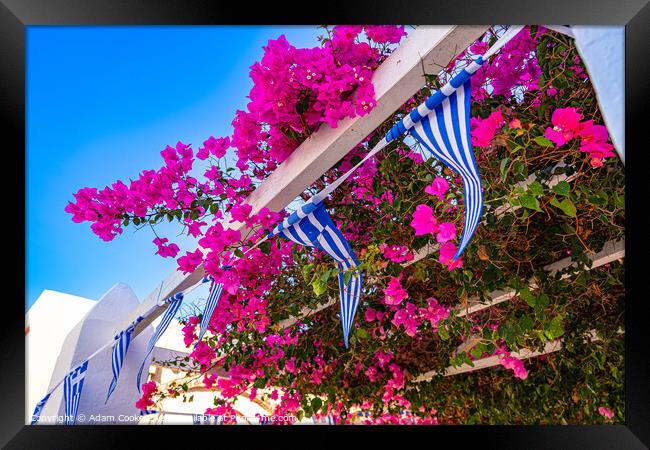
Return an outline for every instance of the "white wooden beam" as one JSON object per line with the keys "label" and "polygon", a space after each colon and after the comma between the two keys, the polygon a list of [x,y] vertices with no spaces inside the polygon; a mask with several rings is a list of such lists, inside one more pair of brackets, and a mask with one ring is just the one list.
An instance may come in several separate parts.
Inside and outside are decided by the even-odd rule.
{"label": "white wooden beam", "polygon": [[[473,26],[419,26],[376,70],[373,77],[377,105],[367,116],[343,119],[335,129],[323,124],[320,129],[301,144],[246,200],[253,208],[253,214],[264,207],[277,212],[288,205],[302,192],[335,164],[412,96],[425,85],[425,74],[435,74],[448,65],[455,56],[477,39],[487,30],[488,26]],[[204,268],[200,267],[188,276],[175,271],[143,301],[133,316],[124,322],[124,328],[136,317],[151,309],[160,298],[166,298],[199,282],[204,274]],[[136,335],[163,312],[165,308],[159,307],[135,328]],[[243,224],[223,223],[231,228],[245,230]]]}
{"label": "white wooden beam", "polygon": [[[456,314],[460,317],[477,312],[495,305],[502,302],[510,300],[516,296],[516,291],[511,288],[505,288],[507,289],[494,291],[490,295],[490,300],[484,303],[480,301],[478,297],[471,297],[468,301],[468,306]],[[590,257],[592,264],[591,269],[586,268],[586,270],[591,270],[621,258],[625,257],[625,243],[624,238],[616,241],[608,241],[604,246],[602,250]],[[575,266],[578,264],[570,257],[568,257],[546,266],[543,268],[552,275],[570,266]],[[534,289],[538,287],[533,277],[529,281],[529,288]],[[570,275],[566,274],[562,278],[566,278]]]}
{"label": "white wooden beam", "polygon": [[[456,367],[450,366],[445,369],[443,376],[451,376],[483,369],[496,366],[500,364],[499,359],[499,355],[494,355],[473,361],[473,366],[466,363]],[[542,350],[537,350],[524,348],[516,352],[511,352],[510,356],[521,360],[535,357],[551,353],[556,352],[562,349],[562,339],[556,339],[546,343]],[[430,371],[420,375],[411,381],[411,383],[418,383],[431,380],[435,376],[440,373],[436,371]],[[585,336],[585,341],[589,343],[601,340],[597,335],[596,330],[589,330]],[[624,330],[619,330],[618,333],[620,335],[624,334]]]}

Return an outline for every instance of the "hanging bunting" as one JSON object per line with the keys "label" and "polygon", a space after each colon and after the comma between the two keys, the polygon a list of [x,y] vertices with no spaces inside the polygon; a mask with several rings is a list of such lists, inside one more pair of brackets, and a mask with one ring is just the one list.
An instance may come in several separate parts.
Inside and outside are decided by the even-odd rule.
{"label": "hanging bunting", "polygon": [[113,378],[108,390],[106,401],[107,402],[117,385],[118,377],[132,339],[132,335],[136,325],[144,318],[140,316],[125,330],[121,331],[118,335],[115,336],[115,342],[112,354],[112,364]]}
{"label": "hanging bunting", "polygon": [[183,293],[178,293],[168,299],[168,306],[164,314],[162,319],[150,340],[147,346],[147,349],[137,376],[137,380],[136,380],[138,392],[141,392],[141,378],[144,368],[146,360],[152,352],[158,340],[162,336],[180,308],[184,297]]}
{"label": "hanging bunting", "polygon": [[63,382],[65,413],[65,425],[74,425],[76,421],[80,398],[83,387],[84,380],[88,369],[88,360],[86,360],[65,376]]}
{"label": "hanging bunting", "polygon": [[37,424],[40,418],[40,414],[45,404],[48,400],[51,394],[52,393],[48,393],[36,406],[32,416],[31,425],[33,425]]}
{"label": "hanging bunting", "polygon": [[200,328],[197,342],[194,347],[201,341],[208,326],[211,318],[214,312],[217,305],[223,289],[223,283],[216,283],[212,278],[212,282],[200,325]]}
{"label": "hanging bunting", "polygon": [[361,293],[362,279],[361,273],[353,268],[358,267],[359,262],[349,244],[342,234],[336,227],[321,203],[308,202],[300,207],[273,230],[267,237],[278,235],[304,246],[315,247],[325,252],[335,260],[339,269],[340,311],[345,347],[348,348],[348,337],[359,302]]}
{"label": "hanging bunting", "polygon": [[474,157],[470,136],[470,116],[471,78],[487,59],[519,33],[524,26],[511,26],[484,55],[477,58],[423,103],[408,114],[389,131],[384,139],[387,143],[408,132],[433,155],[461,177],[464,187],[465,220],[460,242],[454,260],[460,256],[469,243],[481,219],[483,207],[483,195],[480,176]]}

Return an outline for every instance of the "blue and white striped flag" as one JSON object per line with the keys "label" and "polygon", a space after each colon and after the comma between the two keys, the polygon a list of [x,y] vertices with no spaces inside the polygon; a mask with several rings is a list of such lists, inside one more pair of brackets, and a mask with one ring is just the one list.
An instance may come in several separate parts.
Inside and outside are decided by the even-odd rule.
{"label": "blue and white striped flag", "polygon": [[357,267],[359,262],[349,244],[342,234],[333,223],[322,202],[316,204],[309,202],[300,207],[275,228],[268,236],[280,235],[285,238],[304,246],[315,247],[325,252],[336,260],[339,271],[340,304],[341,318],[345,345],[348,349],[348,337],[360,299],[362,283],[362,277],[360,271],[356,270],[350,273],[349,280],[345,280],[345,272]]}
{"label": "blue and white striped flag", "polygon": [[66,376],[63,381],[64,401],[65,407],[65,425],[75,425],[79,403],[84,381],[87,371],[88,365],[88,361],[86,360],[69,373]]}
{"label": "blue and white striped flag", "polygon": [[460,175],[463,181],[465,210],[464,228],[454,260],[460,256],[469,243],[480,221],[483,208],[483,196],[480,177],[473,153],[470,137],[470,108],[471,85],[470,78],[484,62],[480,56],[438,91],[394,126],[385,138],[389,142],[407,131],[431,153],[448,167]]}
{"label": "blue and white striped flag", "polygon": [[520,32],[524,26],[511,26],[484,55],[477,58],[423,103],[407,115],[390,130],[384,139],[389,143],[407,131],[439,160],[462,177],[464,188],[465,218],[463,231],[454,261],[460,256],[469,243],[481,219],[483,207],[483,196],[481,181],[472,148],[470,136],[470,116],[471,78],[486,60]]}
{"label": "blue and white striped flag", "polygon": [[200,328],[197,343],[201,341],[208,326],[211,318],[214,312],[217,305],[223,289],[223,283],[216,283],[213,279],[212,282],[200,325]]}
{"label": "blue and white striped flag", "polygon": [[171,322],[173,320],[181,305],[184,297],[182,293],[178,293],[168,299],[168,306],[158,326],[150,340],[147,346],[147,349],[142,363],[137,376],[137,380],[136,380],[138,392],[141,392],[141,378],[144,368],[146,360],[152,352],[158,340],[164,333]]}
{"label": "blue and white striped flag", "polygon": [[40,401],[38,403],[35,408],[34,412],[32,416],[31,425],[33,425],[37,424],[40,418],[40,414],[45,404],[48,400],[51,394],[51,392],[50,392]]}
{"label": "blue and white striped flag", "polygon": [[144,318],[140,316],[126,329],[122,331],[117,335],[115,337],[115,343],[113,347],[112,358],[112,366],[113,378],[109,387],[106,400],[106,403],[117,386],[117,381],[129,347],[132,339],[132,335],[136,325]]}

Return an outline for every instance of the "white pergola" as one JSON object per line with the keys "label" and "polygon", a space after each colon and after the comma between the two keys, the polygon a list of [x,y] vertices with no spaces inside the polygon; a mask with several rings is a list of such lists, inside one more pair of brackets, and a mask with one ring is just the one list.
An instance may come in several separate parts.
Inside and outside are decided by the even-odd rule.
{"label": "white pergola", "polygon": [[[343,119],[334,130],[325,124],[297,148],[247,199],[254,213],[265,207],[273,211],[280,211],[287,206],[425,85],[425,75],[437,74],[449,64],[455,56],[481,36],[490,27],[486,26],[418,26],[377,69],[373,77],[377,105],[367,116]],[[200,266],[195,272],[185,275],[175,271],[164,280],[137,306],[114,314],[110,321],[114,334],[124,329],[139,316],[155,308],[135,329],[134,337],[147,330],[147,335],[152,334],[150,324],[165,311],[166,306],[156,306],[160,298],[168,298],[176,293],[184,291],[200,282],[205,273]],[[60,375],[87,356],[86,346],[79,343],[80,333],[67,339],[49,386],[59,381]],[[471,314],[515,297],[513,289],[491,293],[491,301],[484,303],[475,298],[470,298],[466,307],[456,313],[460,316]],[[624,241],[609,242],[602,251],[592,256],[593,268],[624,256]],[[301,319],[335,304],[338,299],[332,299],[314,309],[304,309],[299,316],[287,319],[278,324],[280,328],[291,326]],[[446,376],[496,365],[498,361],[492,357],[477,361],[473,367],[447,368]],[[559,350],[562,342],[553,340],[542,352],[525,349],[512,356],[526,358]],[[569,257],[547,267],[550,271],[559,270],[574,263]],[[223,222],[224,227],[241,230],[243,236],[247,231],[244,223],[231,223],[228,217]],[[414,263],[436,250],[435,245],[421,250],[416,256]],[[124,372],[120,377],[123,383],[135,384]],[[110,381],[110,369],[102,373],[107,387]],[[430,379],[435,373],[424,373],[416,381]],[[560,176],[547,181],[552,185],[565,178]],[[62,399],[58,396],[56,408],[62,409]],[[536,180],[533,174],[523,185]],[[503,214],[507,210],[497,210],[495,214]],[[78,413],[84,413],[82,402]],[[534,280],[530,280],[531,288],[535,287]],[[115,408],[124,408],[122,403]]]}

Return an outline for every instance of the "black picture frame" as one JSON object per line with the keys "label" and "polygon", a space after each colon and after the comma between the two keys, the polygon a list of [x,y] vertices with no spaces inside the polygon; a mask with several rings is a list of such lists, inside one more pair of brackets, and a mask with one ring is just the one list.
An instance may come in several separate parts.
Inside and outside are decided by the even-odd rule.
{"label": "black picture frame", "polygon": [[[33,427],[24,425],[25,381],[24,312],[20,279],[25,284],[25,241],[8,254],[8,268],[16,273],[5,278],[5,295],[2,304],[6,318],[0,330],[2,342],[2,385],[0,416],[0,444],[7,448],[113,448],[123,445],[129,448],[142,439],[157,445],[197,445],[194,440],[202,436],[217,445],[242,445],[251,449],[251,435],[265,445],[300,446],[325,443],[355,437],[384,441],[386,431],[405,445],[412,445],[416,438],[439,446],[444,440],[454,446],[479,445],[485,448],[546,448],[627,449],[650,447],[650,360],[645,349],[650,337],[643,305],[647,302],[642,287],[643,229],[642,197],[644,193],[642,154],[647,153],[645,115],[649,93],[650,67],[647,50],[650,39],[650,7],[647,0],[610,1],[604,0],[469,0],[461,1],[442,0],[341,2],[335,1],[321,2],[246,4],[180,0],[169,1],[151,0],[0,0],[0,57],[1,63],[0,94],[5,132],[5,177],[8,181],[3,222],[11,228],[5,235],[6,241],[17,242],[16,236],[25,239],[25,198],[18,186],[25,183],[25,27],[33,25],[57,25],[286,24],[342,23],[475,24],[492,23],[625,25],[626,77],[626,185],[627,212],[626,233],[626,425],[542,426],[323,427],[194,427],[190,430],[172,427],[94,426],[49,426]],[[12,137],[13,146],[6,143],[6,137]]]}

